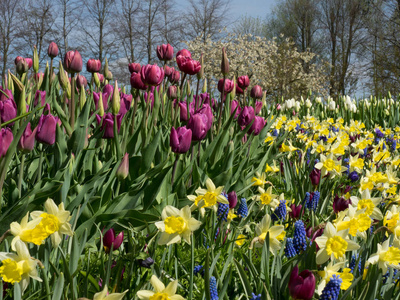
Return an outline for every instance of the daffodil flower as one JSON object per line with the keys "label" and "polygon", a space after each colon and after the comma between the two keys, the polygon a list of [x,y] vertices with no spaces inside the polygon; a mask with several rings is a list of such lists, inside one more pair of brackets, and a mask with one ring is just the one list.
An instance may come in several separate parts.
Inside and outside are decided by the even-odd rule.
{"label": "daffodil flower", "polygon": [[366,209],[365,212],[368,216],[372,218],[377,220],[381,220],[383,219],[383,215],[381,211],[378,206],[382,199],[378,198],[373,198],[371,197],[369,189],[365,189],[361,194],[361,197],[359,198],[355,196],[351,196],[350,199],[353,207],[357,208],[357,210]]}
{"label": "daffodil flower", "polygon": [[329,260],[329,258],[334,259],[341,259],[345,257],[345,252],[359,249],[360,247],[357,243],[347,238],[349,229],[346,230],[338,231],[332,223],[328,222],[326,225],[323,236],[317,237],[315,240],[320,249],[317,253],[316,258],[316,264],[322,264]]}
{"label": "daffodil flower", "polygon": [[185,206],[180,210],[172,206],[166,206],[162,212],[162,217],[163,221],[156,222],[155,224],[157,228],[161,231],[161,235],[158,244],[161,245],[168,245],[181,242],[182,239],[189,244],[191,244],[190,236],[193,231],[197,230],[200,226],[201,222],[191,217],[191,211],[189,206]]}
{"label": "daffodil flower", "polygon": [[361,158],[359,158],[359,154],[355,155],[357,156],[350,156],[349,165],[350,168],[349,169],[350,172],[356,171],[358,173],[362,173],[362,171],[364,167],[364,160]]}
{"label": "daffodil flower", "polygon": [[170,283],[169,283],[167,287],[154,275],[152,275],[150,282],[153,287],[155,291],[145,290],[141,290],[137,292],[137,295],[140,300],[184,300],[186,299],[181,296],[176,294],[176,292],[178,284],[178,280],[175,280]]}
{"label": "daffodil flower", "polygon": [[359,236],[364,239],[367,239],[366,231],[370,228],[372,221],[370,217],[365,212],[366,208],[359,210],[352,206],[350,206],[344,211],[339,212],[338,218],[335,222],[336,227],[338,231],[348,229],[351,236]]}
{"label": "daffodil flower", "polygon": [[354,277],[349,268],[344,268],[342,274],[338,271],[343,268],[345,264],[344,262],[341,262],[334,264],[331,262],[326,266],[325,266],[323,271],[319,271],[318,273],[321,277],[322,278],[317,288],[317,293],[320,295],[328,282],[329,282],[333,274],[334,275],[338,275],[342,279],[341,288],[342,290],[346,290],[350,287]]}
{"label": "daffodil flower", "polygon": [[274,160],[272,165],[270,167],[270,164],[269,166],[267,162],[265,170],[266,173],[271,172],[276,173],[280,171],[280,168],[276,166],[276,161]]}
{"label": "daffodil flower", "polygon": [[278,238],[284,230],[284,226],[282,225],[271,226],[271,218],[268,214],[263,217],[260,223],[256,227],[256,233],[257,237],[254,238],[250,246],[251,249],[255,244],[255,247],[263,247],[264,242],[269,232],[269,249],[275,256],[281,248],[281,244]]}
{"label": "daffodil flower", "polygon": [[388,238],[386,241],[381,244],[377,244],[378,248],[376,253],[371,256],[368,260],[368,263],[373,264],[377,264],[377,262],[379,267],[382,271],[382,274],[386,274],[388,267],[394,268],[396,269],[400,269],[400,249],[397,247],[393,246],[389,246],[390,241]]}
{"label": "daffodil flower", "polygon": [[321,177],[323,177],[329,173],[331,178],[335,177],[337,175],[341,176],[341,173],[347,170],[347,168],[341,165],[333,155],[332,153],[327,157],[321,153],[320,157],[321,161],[319,163],[315,164],[315,168],[321,170]]}
{"label": "daffodil flower", "polygon": [[263,173],[261,175],[257,172],[256,171],[256,176],[252,178],[253,186],[265,186],[263,185],[267,183],[268,182],[264,179],[266,179],[266,175],[267,174]]}
{"label": "daffodil flower", "polygon": [[278,195],[273,194],[272,191],[272,186],[271,186],[265,191],[263,188],[259,187],[258,189],[259,195],[256,196],[256,199],[261,201],[261,205],[264,206],[266,205],[271,207],[274,210],[279,204]]}
{"label": "daffodil flower", "polygon": [[30,279],[31,278],[41,282],[42,280],[39,276],[36,268],[37,264],[37,261],[31,258],[29,251],[26,244],[20,240],[15,241],[16,254],[12,253],[0,252],[0,259],[2,264],[0,268],[0,276],[4,282],[8,282],[14,284],[15,282],[19,282],[23,291],[28,287]]}
{"label": "daffodil flower", "polygon": [[35,211],[31,213],[33,219],[41,218],[42,220],[40,224],[41,230],[49,234],[54,248],[57,248],[60,243],[62,239],[62,235],[65,234],[72,236],[73,232],[71,228],[71,224],[68,222],[71,218],[70,212],[64,209],[64,204],[62,203],[57,206],[52,199],[48,198],[44,205],[46,211]]}
{"label": "daffodil flower", "polygon": [[125,295],[128,291],[129,290],[127,290],[122,293],[114,293],[108,294],[108,289],[106,284],[104,288],[101,292],[95,294],[93,300],[122,300]]}
{"label": "daffodil flower", "polygon": [[37,245],[41,245],[48,236],[48,234],[35,229],[39,224],[41,222],[41,218],[33,219],[35,220],[28,221],[29,217],[29,212],[22,218],[21,223],[15,222],[10,223],[10,232],[14,237],[11,243],[11,247],[13,251],[17,251],[15,245],[18,240],[20,240],[26,243],[33,243]]}

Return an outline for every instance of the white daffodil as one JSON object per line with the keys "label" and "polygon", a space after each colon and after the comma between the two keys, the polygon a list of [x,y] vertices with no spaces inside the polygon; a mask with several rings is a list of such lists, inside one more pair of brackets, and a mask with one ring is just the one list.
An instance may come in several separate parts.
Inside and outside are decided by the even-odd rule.
{"label": "white daffodil", "polygon": [[357,210],[366,209],[365,212],[368,216],[372,218],[377,220],[381,220],[383,219],[383,215],[381,211],[378,206],[382,199],[378,198],[373,198],[371,197],[369,189],[366,189],[361,192],[361,197],[359,198],[355,196],[350,197],[352,204],[353,207],[357,208]]}
{"label": "white daffodil", "polygon": [[281,244],[278,238],[284,231],[284,226],[282,225],[271,226],[271,218],[268,214],[263,217],[260,223],[256,227],[256,233],[257,237],[254,238],[251,244],[250,249],[255,245],[255,247],[262,247],[266,238],[269,232],[269,249],[275,256],[277,253],[277,251],[281,249]]}
{"label": "white daffodil", "polygon": [[128,291],[129,290],[127,290],[122,293],[114,293],[108,294],[108,289],[106,284],[104,288],[101,292],[95,294],[93,300],[119,300],[123,299],[123,298]]}
{"label": "white daffodil", "polygon": [[71,218],[70,212],[64,209],[64,204],[62,203],[57,206],[52,199],[48,198],[44,205],[46,211],[35,211],[31,213],[32,219],[42,218],[41,224],[42,230],[46,232],[50,235],[53,247],[57,248],[60,243],[62,239],[62,235],[65,234],[72,236],[73,232],[71,228],[71,224],[68,222]]}
{"label": "white daffodil", "polygon": [[366,232],[370,227],[372,222],[371,218],[365,213],[365,209],[358,210],[354,207],[350,206],[344,211],[339,212],[338,217],[335,222],[335,225],[338,231],[344,230],[348,229],[351,236],[359,236],[365,240],[367,237]]}
{"label": "white daffodil", "polygon": [[181,296],[176,294],[176,292],[178,284],[178,280],[172,281],[174,282],[169,283],[167,287],[154,275],[151,278],[150,282],[153,287],[155,291],[145,290],[141,290],[137,292],[137,295],[140,300],[166,299],[171,300],[184,300],[186,299]]}
{"label": "white daffodil", "polygon": [[14,237],[11,243],[11,247],[13,251],[17,251],[15,245],[18,240],[20,240],[26,243],[33,243],[37,245],[44,243],[44,240],[49,236],[45,233],[39,234],[40,233],[33,230],[38,226],[41,221],[41,218],[33,219],[35,220],[28,221],[29,217],[29,212],[22,218],[21,223],[15,222],[10,223],[10,232]]}
{"label": "white daffodil", "polygon": [[36,268],[37,264],[37,261],[31,258],[29,251],[26,244],[20,240],[15,241],[16,254],[12,253],[0,252],[0,259],[2,264],[0,268],[0,276],[4,282],[8,282],[12,284],[19,282],[23,291],[28,287],[30,279],[31,278],[41,282],[42,280],[39,276]]}
{"label": "white daffodil", "polygon": [[376,253],[371,256],[368,260],[368,263],[373,264],[377,264],[377,262],[379,267],[382,271],[382,274],[386,274],[388,267],[394,268],[396,269],[400,269],[400,249],[397,247],[393,246],[389,246],[389,244],[390,240],[388,238],[386,241],[381,244],[377,244],[378,248]]}
{"label": "white daffodil", "polygon": [[321,153],[320,158],[320,163],[319,161],[316,165],[315,163],[315,168],[321,170],[321,177],[323,177],[329,173],[331,178],[335,177],[337,175],[341,176],[342,172],[343,172],[347,170],[347,168],[341,165],[333,155],[332,153],[327,157]]}
{"label": "white daffodil", "polygon": [[181,242],[181,238],[182,239],[189,244],[191,244],[190,236],[193,231],[197,230],[200,226],[201,222],[191,217],[191,211],[189,206],[185,206],[180,210],[172,206],[166,206],[162,212],[162,217],[163,221],[156,222],[155,224],[157,228],[161,231],[161,235],[158,244],[161,245],[168,245]]}
{"label": "white daffodil", "polygon": [[337,231],[336,227],[332,223],[328,222],[326,225],[323,236],[317,237],[315,240],[320,249],[317,253],[316,258],[316,263],[321,264],[325,263],[329,258],[334,259],[341,259],[345,257],[345,252],[359,249],[361,247],[356,243],[348,238],[348,230]]}

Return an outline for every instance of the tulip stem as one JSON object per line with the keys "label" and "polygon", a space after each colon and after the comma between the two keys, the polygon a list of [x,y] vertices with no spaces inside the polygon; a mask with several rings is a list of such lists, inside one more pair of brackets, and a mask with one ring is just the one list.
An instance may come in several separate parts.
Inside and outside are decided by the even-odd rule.
{"label": "tulip stem", "polygon": [[140,100],[139,92],[137,89],[137,95],[134,100],[134,107],[132,119],[131,134],[132,135],[134,134],[135,118],[137,110],[138,105],[138,101]]}
{"label": "tulip stem", "polygon": [[25,158],[25,154],[22,154],[20,168],[18,180],[18,186],[19,198],[21,198],[21,190],[23,174],[24,168]]}
{"label": "tulip stem", "polygon": [[118,128],[117,119],[117,115],[114,115],[114,122],[113,126],[114,136],[114,141],[116,149],[117,157],[117,161],[121,156],[121,150],[119,141],[118,136]]}
{"label": "tulip stem", "polygon": [[182,90],[184,82],[185,79],[187,74],[185,72],[182,78],[180,86],[180,91],[182,95]]}
{"label": "tulip stem", "polygon": [[71,115],[70,116],[70,123],[72,131],[74,131],[75,115],[75,73],[71,73],[71,96],[70,111]]}
{"label": "tulip stem", "polygon": [[198,108],[198,104],[197,106],[198,102],[198,93],[199,89],[200,79],[198,79],[197,84],[196,90],[195,105],[195,110],[199,109]]}
{"label": "tulip stem", "polygon": [[179,154],[176,154],[175,162],[174,163],[172,172],[171,185],[171,189],[173,189],[174,179],[177,166],[177,165],[179,158]]}
{"label": "tulip stem", "polygon": [[194,235],[192,232],[191,237],[191,270],[190,277],[189,294],[189,299],[192,299],[193,297],[193,288],[194,270],[194,256],[195,242]]}
{"label": "tulip stem", "polygon": [[223,80],[223,85],[221,95],[220,107],[219,112],[218,126],[217,133],[218,134],[221,128],[222,122],[222,115],[223,101],[225,89],[225,83],[226,79],[225,74]]}
{"label": "tulip stem", "polygon": [[39,159],[39,163],[37,177],[37,181],[36,181],[37,183],[41,181],[42,166],[43,160],[43,149],[41,148],[39,148],[40,154]]}

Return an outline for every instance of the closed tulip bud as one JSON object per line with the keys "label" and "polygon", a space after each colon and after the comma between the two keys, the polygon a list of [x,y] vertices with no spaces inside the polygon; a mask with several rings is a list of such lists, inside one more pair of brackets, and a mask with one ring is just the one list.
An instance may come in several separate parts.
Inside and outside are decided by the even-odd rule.
{"label": "closed tulip bud", "polygon": [[[19,61],[24,60],[26,61],[25,58],[21,57],[22,56],[17,56],[14,61],[15,65],[17,65]],[[29,65],[28,66],[29,68]]]}
{"label": "closed tulip bud", "polygon": [[21,76],[29,70],[29,68],[28,64],[25,59],[21,57],[16,64],[16,72]]}
{"label": "closed tulip bud", "polygon": [[208,119],[206,115],[201,113],[194,113],[190,118],[187,126],[192,132],[192,140],[195,141],[199,141],[203,140],[206,136],[208,131]]}
{"label": "closed tulip bud", "polygon": [[103,241],[103,245],[106,253],[109,253],[112,247],[113,251],[114,250],[120,249],[119,248],[123,242],[124,236],[124,234],[122,230],[116,237],[115,232],[116,231],[112,228],[111,228],[104,234]]}
{"label": "closed tulip bud", "polygon": [[[187,103],[186,101],[182,101],[184,102],[179,102],[178,104],[180,111],[180,121],[183,122],[187,122],[188,120]],[[194,104],[193,102],[189,104],[189,117],[194,114]]]}
{"label": "closed tulip bud", "polygon": [[177,97],[177,87],[175,86],[169,86],[167,91],[167,95],[169,99],[176,99]]}
{"label": "closed tulip bud", "polygon": [[260,101],[256,101],[256,105],[255,112],[256,115],[260,113],[263,106],[263,103]]}
{"label": "closed tulip bud", "polygon": [[192,136],[192,130],[185,127],[179,127],[176,131],[174,127],[171,128],[171,129],[170,140],[170,144],[171,150],[175,153],[186,153],[189,149],[191,144]]}
{"label": "closed tulip bud", "polygon": [[[10,97],[10,99],[5,99],[0,101],[0,117],[1,123],[4,123],[16,118],[17,114],[17,106],[14,100]],[[9,126],[12,126],[14,124],[9,124]]]}
{"label": "closed tulip bud", "polygon": [[[302,209],[302,205],[300,205],[296,206],[295,204],[291,204],[290,209],[291,207],[291,212],[289,212],[289,216],[294,219],[298,219],[300,218],[300,214]],[[304,215],[304,211],[303,209],[303,213]]]}
{"label": "closed tulip bud", "polygon": [[162,61],[167,61],[172,60],[173,56],[173,51],[174,53],[173,47],[169,44],[162,44],[161,46],[157,46],[157,54],[158,58]]}
{"label": "closed tulip bud", "polygon": [[109,67],[107,58],[105,58],[104,70],[103,74],[106,79],[107,79],[108,74],[109,70]]}
{"label": "closed tulip bud", "polygon": [[314,168],[312,172],[311,172],[309,176],[311,181],[314,186],[317,186],[319,184],[321,175],[321,170]]}
{"label": "closed tulip bud", "polygon": [[36,46],[34,46],[33,61],[33,69],[36,74],[39,70],[39,59],[37,50]]}
{"label": "closed tulip bud", "polygon": [[75,79],[77,88],[80,90],[82,86],[83,87],[86,88],[88,83],[87,84],[87,80],[84,75],[78,74]]}
{"label": "closed tulip bud", "polygon": [[164,70],[155,64],[153,65],[148,65],[142,67],[140,72],[141,78],[144,84],[151,86],[159,86],[164,78]]}
{"label": "closed tulip bud", "polygon": [[13,140],[13,136],[12,131],[8,128],[1,128],[0,133],[0,159],[5,156],[11,143]]}
{"label": "closed tulip bud", "polygon": [[119,113],[120,107],[120,101],[121,101],[119,92],[117,80],[116,79],[115,84],[114,91],[112,99],[112,111],[114,115],[117,115]]}
{"label": "closed tulip bud", "polygon": [[175,69],[172,67],[168,67],[170,66],[165,65],[164,69],[164,73],[165,77],[169,77]]}
{"label": "closed tulip bud", "polygon": [[83,63],[82,58],[80,54],[77,50],[73,51],[68,51],[65,56],[64,61],[64,65],[67,72],[72,73],[78,73],[82,71]]}
{"label": "closed tulip bud", "polygon": [[340,213],[338,212],[346,210],[349,206],[351,203],[352,205],[351,199],[346,200],[344,197],[340,197],[340,199],[338,195],[335,195],[335,197],[333,203],[333,209],[335,213]]}
{"label": "closed tulip bud", "polygon": [[180,78],[180,72],[176,70],[173,70],[173,71],[169,77],[168,78],[168,79],[171,84],[175,84],[179,82]]}
{"label": "closed tulip bud", "polygon": [[105,78],[109,81],[111,81],[113,79],[113,75],[111,71],[108,71],[105,76]]}
{"label": "closed tulip bud", "polygon": [[96,87],[98,87],[99,89],[100,86],[99,73],[93,73],[93,76]]}
{"label": "closed tulip bud", "polygon": [[178,51],[176,55],[176,59],[178,56],[185,56],[191,58],[191,54],[190,51],[186,50],[188,49],[183,49],[179,51]]}
{"label": "closed tulip bud", "polygon": [[231,99],[234,99],[236,96],[236,80],[235,75],[232,80],[233,84],[233,88],[231,92]]}
{"label": "closed tulip bud", "polygon": [[183,72],[190,75],[194,75],[201,71],[201,65],[199,61],[196,61],[191,58],[192,57],[184,56],[181,55],[176,58],[179,69]]}
{"label": "closed tulip bud", "polygon": [[91,73],[95,73],[100,72],[101,68],[101,61],[99,60],[93,59],[89,59],[87,63],[87,71]]}
{"label": "closed tulip bud", "polygon": [[249,134],[253,133],[255,135],[259,135],[261,131],[264,127],[266,123],[266,122],[263,118],[259,116],[255,116],[255,119],[248,132]]}
{"label": "closed tulip bud", "polygon": [[32,132],[31,128],[31,124],[29,122],[27,126],[24,131],[24,132],[21,137],[18,144],[18,149],[23,152],[26,153],[28,153],[32,151],[34,147],[35,143],[35,137],[37,130],[37,126]]}
{"label": "closed tulip bud", "polygon": [[305,270],[298,274],[298,266],[296,265],[292,271],[289,281],[288,287],[290,295],[294,299],[310,300],[313,298],[315,290],[315,278],[312,272],[308,270]]}
{"label": "closed tulip bud", "polygon": [[38,73],[36,73],[34,74],[34,78],[37,84],[38,89],[40,88],[42,83],[43,83],[44,75],[44,73],[42,72]]}
{"label": "closed tulip bud", "polygon": [[207,80],[205,77],[203,84],[202,93],[206,93],[207,91]]}
{"label": "closed tulip bud", "polygon": [[199,72],[197,74],[197,79],[199,80],[204,77],[204,61],[203,54],[202,52],[200,59],[200,64],[201,68]]}
{"label": "closed tulip bud", "polygon": [[139,73],[132,73],[131,76],[130,81],[132,88],[143,90],[147,90],[147,87],[143,82]]}
{"label": "closed tulip bud", "polygon": [[58,75],[59,81],[63,90],[65,91],[67,89],[68,85],[68,78],[63,68],[61,61],[60,60],[59,67],[59,71]]}
{"label": "closed tulip bud", "polygon": [[44,111],[48,111],[47,115],[42,114],[39,120],[39,123],[37,127],[36,140],[41,143],[52,145],[55,143],[56,133],[56,129],[58,118],[53,116],[50,112],[50,108],[49,104],[46,104]]}
{"label": "closed tulip bud", "polygon": [[9,90],[13,91],[12,92],[13,95],[14,93],[14,86],[13,81],[11,75],[12,74],[8,71],[10,70],[8,70],[7,82],[8,91]]}
{"label": "closed tulip bud", "polygon": [[128,65],[129,70],[131,74],[134,73],[139,73],[141,69],[141,65],[138,63],[132,63]]}
{"label": "closed tulip bud", "polygon": [[250,84],[249,77],[246,75],[242,76],[238,77],[238,78],[237,82],[239,87],[244,90],[247,89],[247,88]]}
{"label": "closed tulip bud", "polygon": [[191,85],[189,80],[187,80],[186,83],[186,93],[187,97],[190,97],[191,93]]}
{"label": "closed tulip bud", "polygon": [[102,118],[103,117],[105,113],[103,100],[103,96],[101,92],[100,91],[99,96],[98,104],[99,114]]}
{"label": "closed tulip bud", "polygon": [[79,101],[81,110],[82,110],[86,102],[86,95],[84,86],[82,85],[80,89]]}
{"label": "closed tulip bud", "polygon": [[55,58],[58,54],[59,50],[57,44],[55,42],[51,42],[49,45],[48,50],[48,56],[52,58]]}
{"label": "closed tulip bud", "polygon": [[262,89],[261,86],[257,85],[256,85],[251,89],[251,93],[250,94],[252,98],[257,99],[262,99],[263,95]]}
{"label": "closed tulip bud", "polygon": [[232,192],[228,193],[229,208],[232,209],[236,207],[237,203],[237,196],[235,191],[230,191]]}
{"label": "closed tulip bud", "polygon": [[221,73],[222,73],[224,77],[229,73],[229,63],[225,49],[226,48],[222,48],[222,52],[221,67]]}
{"label": "closed tulip bud", "polygon": [[[221,94],[224,86],[224,92],[226,94],[230,93],[234,88],[234,83],[233,81],[228,79],[220,79],[218,82],[218,89]],[[224,80],[225,80],[225,86],[224,84]]]}
{"label": "closed tulip bud", "polygon": [[125,153],[121,162],[116,172],[116,175],[118,179],[122,181],[123,180],[129,175],[129,153]]}
{"label": "closed tulip bud", "polygon": [[241,111],[238,117],[238,124],[245,127],[247,126],[254,120],[255,116],[254,108],[250,106],[245,106]]}

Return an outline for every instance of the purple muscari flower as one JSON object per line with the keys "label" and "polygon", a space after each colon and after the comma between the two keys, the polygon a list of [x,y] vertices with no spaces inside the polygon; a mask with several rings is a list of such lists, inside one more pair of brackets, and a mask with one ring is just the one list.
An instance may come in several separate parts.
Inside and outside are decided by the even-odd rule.
{"label": "purple muscari flower", "polygon": [[359,177],[357,172],[355,171],[354,171],[350,173],[348,177],[352,182],[355,182],[359,180]]}
{"label": "purple muscari flower", "polygon": [[384,136],[384,135],[379,128],[376,128],[375,131],[377,137],[379,138],[383,138]]}

